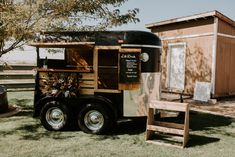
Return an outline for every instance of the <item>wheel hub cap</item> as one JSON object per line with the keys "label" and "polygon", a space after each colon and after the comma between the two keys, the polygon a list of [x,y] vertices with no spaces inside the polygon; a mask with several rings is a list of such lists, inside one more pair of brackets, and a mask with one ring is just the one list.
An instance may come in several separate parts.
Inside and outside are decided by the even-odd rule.
{"label": "wheel hub cap", "polygon": [[87,113],[86,114],[84,118],[84,122],[87,128],[93,131],[96,131],[103,127],[104,123],[104,118],[102,114],[99,111],[93,110],[91,111],[90,111]]}
{"label": "wheel hub cap", "polygon": [[54,129],[59,129],[65,122],[65,116],[62,110],[58,108],[54,107],[49,109],[48,110],[46,113],[46,120],[50,126],[51,125]]}

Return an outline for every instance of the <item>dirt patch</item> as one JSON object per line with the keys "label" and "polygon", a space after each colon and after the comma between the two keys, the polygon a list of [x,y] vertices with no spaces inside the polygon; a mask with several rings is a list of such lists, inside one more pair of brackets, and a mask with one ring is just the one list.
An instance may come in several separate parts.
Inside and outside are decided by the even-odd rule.
{"label": "dirt patch", "polygon": [[[214,105],[210,102],[207,103],[203,102],[195,101],[190,97],[184,97],[183,101],[189,103],[190,105],[190,110],[193,111],[209,113],[211,114],[224,116],[227,117],[235,118],[235,97],[219,99],[217,101]],[[176,101],[180,102],[180,98],[179,94],[164,94],[162,95],[164,100],[172,101]]]}
{"label": "dirt patch", "polygon": [[191,110],[197,111],[210,113],[212,114],[223,115],[223,116],[235,118],[235,98],[231,99],[223,100],[222,101],[220,100],[215,104],[206,103],[202,103],[191,101],[190,104]]}

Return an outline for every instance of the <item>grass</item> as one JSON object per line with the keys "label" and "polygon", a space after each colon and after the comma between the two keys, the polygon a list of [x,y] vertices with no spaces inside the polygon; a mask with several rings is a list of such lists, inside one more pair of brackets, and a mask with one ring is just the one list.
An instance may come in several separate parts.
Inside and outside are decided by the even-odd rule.
{"label": "grass", "polygon": [[196,113],[192,113],[190,116],[190,140],[187,148],[183,149],[149,144],[145,143],[144,137],[145,133],[145,119],[135,119],[131,121],[120,123],[109,135],[94,135],[86,134],[80,131],[51,132],[44,129],[40,123],[39,119],[32,118],[33,94],[32,92],[24,92],[20,93],[8,93],[9,103],[12,104],[17,104],[23,108],[23,111],[14,116],[0,119],[0,157],[55,157],[62,157],[66,156],[71,157],[76,156],[89,157],[98,156],[111,157],[109,156],[126,157],[136,156],[143,157],[149,156],[170,157],[174,156],[181,157],[196,157],[200,156],[211,157],[218,156],[229,157],[235,154],[234,144],[235,138],[235,120],[233,119],[208,114]]}

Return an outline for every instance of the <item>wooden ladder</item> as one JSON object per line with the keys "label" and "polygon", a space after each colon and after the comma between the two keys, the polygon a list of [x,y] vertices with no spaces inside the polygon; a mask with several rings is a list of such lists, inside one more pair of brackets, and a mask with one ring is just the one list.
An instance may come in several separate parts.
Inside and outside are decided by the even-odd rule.
{"label": "wooden ladder", "polygon": [[[148,115],[146,131],[146,142],[150,143],[163,145],[172,146],[183,148],[185,147],[188,141],[189,137],[189,104],[187,103],[178,103],[174,102],[162,101],[155,100],[150,102],[148,110]],[[169,122],[159,121],[158,119],[154,119],[154,110],[157,110],[162,111],[160,110],[178,112],[183,112],[185,116],[184,117],[184,124],[173,122]],[[176,140],[177,139],[179,141],[172,141],[172,139]],[[177,144],[182,142],[182,145]]]}

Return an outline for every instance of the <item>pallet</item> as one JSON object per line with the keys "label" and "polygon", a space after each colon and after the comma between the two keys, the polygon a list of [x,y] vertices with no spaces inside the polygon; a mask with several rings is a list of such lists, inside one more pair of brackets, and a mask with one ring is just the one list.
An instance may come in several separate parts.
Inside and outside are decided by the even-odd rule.
{"label": "pallet", "polygon": [[[149,105],[148,111],[148,115],[146,131],[146,142],[149,143],[157,144],[162,145],[183,148],[185,147],[188,141],[189,137],[189,104],[187,103],[181,103],[162,101],[151,101]],[[170,122],[160,121],[160,118],[158,119],[154,117],[154,111],[157,110],[169,111],[178,112],[183,112],[185,116],[184,117],[184,123],[182,124],[175,122]]]}

